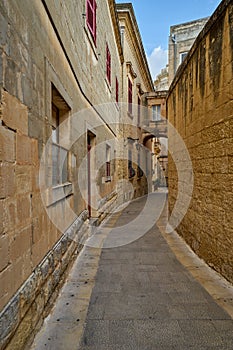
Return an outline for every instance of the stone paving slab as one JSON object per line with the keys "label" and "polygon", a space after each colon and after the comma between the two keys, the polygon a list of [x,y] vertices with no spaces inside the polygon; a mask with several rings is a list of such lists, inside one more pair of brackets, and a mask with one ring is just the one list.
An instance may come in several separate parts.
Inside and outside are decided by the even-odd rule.
{"label": "stone paving slab", "polygon": [[[219,306],[206,290],[181,263],[169,246],[160,229],[155,224],[144,236],[129,244],[118,247],[100,250],[86,247],[80,263],[76,263],[62,291],[53,311],[36,339],[32,348],[38,350],[44,349],[69,350],[171,350],[203,350],[229,350],[233,349],[233,321],[229,314]],[[131,216],[135,218],[145,203],[145,197],[130,204],[124,211],[124,215],[116,216],[115,226],[120,225],[130,221]],[[160,200],[160,195],[154,195],[154,205]],[[151,216],[154,209],[151,205]],[[190,258],[188,262],[192,269]],[[203,265],[198,262],[198,267]]]}
{"label": "stone paving slab", "polygon": [[[93,290],[86,321],[85,328],[79,350],[120,349],[148,350],[159,349],[229,349],[233,349],[233,322],[231,318],[212,298],[184,267],[178,260],[155,225],[151,230],[138,240],[128,245],[111,249],[104,249],[101,255],[95,285]],[[127,215],[119,217],[121,226],[125,217],[128,223],[130,214],[130,207],[127,207]],[[135,217],[135,209],[132,214]]]}

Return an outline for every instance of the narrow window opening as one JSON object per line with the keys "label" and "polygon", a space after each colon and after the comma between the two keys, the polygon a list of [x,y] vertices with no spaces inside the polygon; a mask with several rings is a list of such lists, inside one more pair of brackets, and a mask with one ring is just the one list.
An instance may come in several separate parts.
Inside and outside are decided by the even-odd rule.
{"label": "narrow window opening", "polygon": [[130,79],[128,77],[128,111],[131,115],[132,113],[132,83]]}
{"label": "narrow window opening", "polygon": [[108,45],[106,45],[106,71],[107,79],[110,85],[111,85],[111,56],[110,51]]}
{"label": "narrow window opening", "polygon": [[157,121],[161,120],[161,105],[153,105],[152,108],[152,121]]}
{"label": "narrow window opening", "polygon": [[118,105],[119,101],[119,85],[117,77],[116,78],[116,102]]}

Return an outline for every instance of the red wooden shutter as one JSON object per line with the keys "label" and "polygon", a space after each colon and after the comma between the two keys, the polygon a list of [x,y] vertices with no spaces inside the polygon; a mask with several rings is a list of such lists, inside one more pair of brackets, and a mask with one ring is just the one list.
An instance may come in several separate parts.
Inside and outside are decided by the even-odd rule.
{"label": "red wooden shutter", "polygon": [[96,1],[94,0],[87,0],[87,25],[92,35],[94,41],[96,44]]}
{"label": "red wooden shutter", "polygon": [[132,112],[132,84],[130,79],[128,77],[128,110],[131,114]]}
{"label": "red wooden shutter", "polygon": [[111,56],[107,43],[106,46],[106,70],[107,78],[110,85],[111,83]]}
{"label": "red wooden shutter", "polygon": [[116,101],[118,104],[119,100],[119,85],[117,77],[116,78]]}
{"label": "red wooden shutter", "polygon": [[140,126],[141,112],[141,101],[138,95],[138,126]]}

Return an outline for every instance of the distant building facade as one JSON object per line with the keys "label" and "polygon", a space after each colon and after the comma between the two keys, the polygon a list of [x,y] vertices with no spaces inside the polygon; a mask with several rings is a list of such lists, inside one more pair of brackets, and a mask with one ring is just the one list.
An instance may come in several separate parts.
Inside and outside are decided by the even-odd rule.
{"label": "distant building facade", "polygon": [[210,17],[205,17],[207,18],[200,19],[193,21],[176,25],[170,27],[169,46],[169,51],[168,55],[169,59],[169,85],[170,85],[175,75],[178,68],[183,61],[198,35],[205,25],[209,18]]}
{"label": "distant building facade", "polygon": [[[157,130],[153,131],[159,135],[158,128],[167,128],[166,113],[166,100],[169,88],[172,82],[177,70],[185,58],[198,35],[208,20],[208,18],[204,18],[193,21],[169,27],[170,29],[168,59],[168,65],[164,68],[161,71],[154,82],[155,92],[147,95],[148,106],[150,111],[149,124],[152,128],[152,124],[157,124]],[[151,142],[153,143],[154,154],[155,154],[153,162],[153,182],[163,186],[167,184],[168,178],[168,152],[164,145],[160,142],[159,138],[151,138]],[[148,134],[145,138],[149,138]]]}
{"label": "distant building facade", "polygon": [[147,119],[143,121],[144,144],[151,148],[151,151],[153,155],[152,160],[152,190],[156,190],[157,187],[162,186],[166,186],[167,182],[167,148],[164,146],[168,143],[161,140],[164,138],[167,139],[167,128],[166,105],[166,101],[168,90],[160,90],[152,92],[146,94],[146,98],[148,110],[148,115]]}
{"label": "distant building facade", "polygon": [[160,74],[158,74],[154,82],[155,91],[165,91],[169,89],[169,77],[168,79],[169,73],[169,68],[168,63],[165,68],[161,69],[161,70]]}

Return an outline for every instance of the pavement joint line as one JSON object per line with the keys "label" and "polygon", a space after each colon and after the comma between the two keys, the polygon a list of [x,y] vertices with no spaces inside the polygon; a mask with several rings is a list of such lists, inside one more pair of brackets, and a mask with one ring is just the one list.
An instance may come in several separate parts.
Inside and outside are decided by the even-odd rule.
{"label": "pavement joint line", "polygon": [[172,233],[166,233],[166,225],[168,221],[168,216],[167,212],[165,217],[163,212],[157,223],[157,226],[171,249],[175,255],[178,260],[205,289],[209,293],[219,306],[221,306],[229,315],[233,320],[233,287],[231,283],[227,281],[224,277],[214,270],[203,260],[196,255],[191,248],[179,234],[174,229]]}

